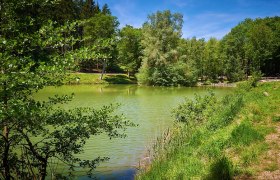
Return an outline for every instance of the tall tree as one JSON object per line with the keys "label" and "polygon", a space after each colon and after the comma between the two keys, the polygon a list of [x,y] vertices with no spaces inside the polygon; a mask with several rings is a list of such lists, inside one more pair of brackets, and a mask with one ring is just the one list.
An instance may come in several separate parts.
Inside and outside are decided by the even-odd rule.
{"label": "tall tree", "polygon": [[205,53],[205,72],[206,77],[210,78],[212,81],[216,81],[217,80],[220,73],[220,69],[221,65],[219,61],[219,42],[218,40],[214,38],[210,38],[207,42],[206,44]]}
{"label": "tall tree", "polygon": [[[43,102],[35,100],[33,96],[35,92],[47,86],[54,85],[60,85],[65,77],[67,70],[72,67],[74,59],[77,54],[73,54],[71,47],[71,43],[73,42],[72,33],[77,25],[77,23],[66,24],[62,26],[52,21],[36,16],[37,11],[31,16],[22,16],[22,12],[28,12],[33,7],[37,7],[43,10],[45,6],[51,6],[55,1],[46,0],[24,1],[11,0],[5,1],[1,4],[0,33],[0,74],[0,126],[1,130],[0,139],[0,179],[45,179],[47,175],[47,168],[50,164],[50,159],[63,163],[71,169],[71,173],[76,167],[83,168],[87,168],[91,171],[101,161],[107,160],[109,158],[99,158],[88,160],[83,160],[74,155],[81,153],[87,139],[91,136],[105,132],[111,137],[124,136],[119,130],[130,124],[120,116],[110,115],[114,110],[113,106],[104,107],[100,110],[85,108],[73,109],[68,111],[53,105],[57,104],[66,103],[71,100],[71,96],[54,96]],[[61,48],[66,48],[62,52]],[[58,172],[52,172],[57,175]]]}
{"label": "tall tree", "polygon": [[131,26],[127,25],[121,29],[120,34],[119,32],[120,39],[117,44],[118,54],[118,60],[122,68],[127,71],[128,75],[129,77],[131,72],[135,73],[140,67],[141,63],[142,49],[140,44],[142,35],[141,30],[141,29],[134,28]]}
{"label": "tall tree", "polygon": [[265,63],[273,58],[272,56],[274,52],[274,38],[275,38],[272,30],[268,25],[267,27],[265,20],[257,19],[256,21],[247,32],[248,35],[247,35],[249,42],[247,42],[246,47],[246,52],[248,57],[251,61],[251,66],[250,64],[251,70],[252,72],[257,71],[261,71],[265,72],[264,65],[265,67]]}
{"label": "tall tree", "polygon": [[[84,25],[84,46],[89,48],[96,49],[95,47],[99,47],[101,46],[97,43],[104,42],[114,42],[117,34],[117,28],[119,24],[117,18],[111,15],[108,15],[100,13],[98,14],[97,14],[93,17],[87,20],[85,24]],[[106,60],[92,57],[92,59],[88,59],[87,61],[83,61],[81,64],[82,67],[86,67],[91,69],[94,67],[89,66],[89,62],[94,62],[93,65],[96,65],[98,68],[100,63],[102,64],[102,69],[101,78],[103,75],[104,71],[104,66],[107,66],[108,62],[109,61],[113,61],[117,59],[115,43],[108,43],[110,44],[110,48],[103,48],[108,50],[107,55],[111,58],[106,58]],[[103,53],[104,55],[104,50]]]}
{"label": "tall tree", "polygon": [[101,12],[104,14],[109,15],[111,15],[111,12],[107,3],[105,3],[102,8]]}
{"label": "tall tree", "polygon": [[225,61],[226,68],[225,70],[227,77],[231,80],[235,81],[239,80],[244,79],[245,75],[250,75],[255,72],[261,72],[267,75],[275,75],[280,72],[279,55],[279,27],[279,17],[273,17],[271,18],[258,19],[254,20],[250,19],[246,19],[238,25],[232,29],[230,33],[225,36],[222,40],[223,54]]}
{"label": "tall tree", "polygon": [[143,48],[143,62],[138,75],[138,81],[145,84],[164,85],[177,85],[187,83],[185,75],[184,67],[180,66],[181,62],[179,62],[178,44],[181,37],[182,31],[183,15],[176,13],[172,14],[169,10],[161,12],[159,11],[156,13],[148,16],[148,20],[143,26],[143,39],[141,43]]}
{"label": "tall tree", "polygon": [[116,17],[112,16],[113,15],[108,15],[100,13],[98,14],[97,14],[93,17],[87,20],[87,21],[84,26],[84,35],[87,40],[86,43],[91,44],[95,42],[97,40],[101,38],[112,38],[116,36],[119,23]]}
{"label": "tall tree", "polygon": [[81,17],[82,19],[86,19],[90,18],[94,16],[96,10],[95,10],[96,8],[95,1],[91,0],[86,0],[83,4],[81,12]]}
{"label": "tall tree", "polygon": [[191,70],[196,73],[197,79],[199,76],[202,80],[204,76],[205,78],[205,52],[205,45],[206,43],[204,39],[197,39],[194,37],[190,39],[182,39],[180,45],[180,54],[183,56],[185,56],[185,63],[189,64],[191,66]]}
{"label": "tall tree", "polygon": [[247,57],[246,52],[246,47],[247,39],[246,35],[248,31],[248,29],[251,25],[253,23],[251,19],[246,19],[246,20],[238,25],[232,29],[230,33],[225,36],[222,40],[222,45],[224,48],[224,52],[226,56],[224,56],[225,60],[225,71],[227,78],[231,81],[238,81],[244,79],[246,74],[248,74],[249,65],[250,61]]}

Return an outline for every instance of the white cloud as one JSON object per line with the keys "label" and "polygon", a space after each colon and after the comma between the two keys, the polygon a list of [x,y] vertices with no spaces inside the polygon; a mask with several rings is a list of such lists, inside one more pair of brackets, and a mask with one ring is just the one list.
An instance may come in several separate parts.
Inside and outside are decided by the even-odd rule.
{"label": "white cloud", "polygon": [[229,32],[230,32],[231,28],[238,24],[241,21],[248,17],[247,15],[238,14],[220,13],[209,12],[205,12],[192,17],[188,17],[184,27],[183,30],[183,37],[186,38],[190,38],[194,36],[198,38],[203,38],[208,39],[211,37],[215,37],[219,39],[220,39]]}
{"label": "white cloud", "polygon": [[129,25],[131,25],[135,27],[141,27],[145,19],[139,16],[135,16],[135,15],[134,11],[136,10],[136,6],[134,2],[127,0],[123,0],[125,1],[119,1],[121,2],[113,6],[114,12],[117,14],[115,14],[118,18],[120,22],[120,27],[122,27],[128,24]]}

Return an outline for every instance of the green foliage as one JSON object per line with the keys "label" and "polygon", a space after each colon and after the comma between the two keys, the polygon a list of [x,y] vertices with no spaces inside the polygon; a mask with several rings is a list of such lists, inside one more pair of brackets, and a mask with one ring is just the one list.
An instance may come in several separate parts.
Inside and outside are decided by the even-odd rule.
{"label": "green foliage", "polygon": [[133,77],[129,77],[125,74],[105,74],[103,80],[100,80],[100,76],[99,74],[91,73],[70,73],[67,79],[65,79],[64,84],[135,84],[137,83],[135,78]]}
{"label": "green foliage", "polygon": [[108,4],[105,3],[102,8],[102,10],[101,10],[103,14],[111,15],[111,12],[109,8]]}
{"label": "green foliage", "polygon": [[205,45],[206,43],[204,39],[199,39],[194,38],[190,39],[181,39],[179,43],[179,52],[181,56],[180,59],[189,66],[190,69],[189,70],[196,76],[196,82],[198,77],[200,77],[201,78],[205,76],[205,70],[206,66],[205,59]]}
{"label": "green foliage", "polygon": [[232,131],[232,135],[231,142],[235,144],[242,145],[248,145],[252,143],[252,142],[264,140],[264,138],[263,134],[259,133],[256,129],[252,127],[252,124],[246,121],[244,122],[243,122]]}
{"label": "green foliage", "polygon": [[141,65],[142,47],[140,46],[141,38],[142,34],[141,29],[137,29],[127,25],[123,28],[121,30],[119,34],[120,34],[120,39],[117,44],[118,54],[118,61],[123,69],[127,71],[129,73],[130,72],[134,73],[137,72]]}
{"label": "green foliage", "polygon": [[261,78],[263,74],[259,71],[257,72],[253,72],[252,74],[252,78],[251,76],[248,82],[252,87],[256,87],[259,80],[261,80]]}
{"label": "green foliage", "polygon": [[244,103],[243,96],[242,94],[237,94],[237,92],[235,96],[225,96],[221,102],[221,106],[223,109],[218,110],[219,112],[216,117],[213,117],[213,121],[215,122],[216,120],[216,123],[213,123],[209,124],[209,128],[213,130],[217,128],[218,125],[223,126],[230,124],[243,107]]}
{"label": "green foliage", "polygon": [[[88,54],[83,53],[86,49],[79,50],[74,48],[80,40],[76,38],[77,27],[82,25],[78,22],[60,24],[47,19],[42,18],[32,7],[36,7],[41,9],[55,5],[56,1],[23,1],[19,3],[14,0],[10,1],[5,1],[1,4],[0,35],[0,110],[0,127],[1,131],[0,140],[0,152],[1,158],[0,165],[0,179],[45,179],[47,175],[47,167],[51,166],[51,161],[55,160],[68,166],[71,174],[78,168],[86,168],[91,173],[98,163],[106,160],[109,158],[93,157],[97,159],[86,160],[78,158],[76,155],[82,152],[87,139],[94,135],[105,133],[111,138],[118,137],[124,137],[123,131],[126,126],[134,126],[130,122],[126,121],[123,116],[114,114],[115,107],[111,105],[100,109],[78,108],[67,111],[56,105],[66,103],[71,100],[72,96],[54,96],[43,102],[37,101],[33,98],[33,94],[39,90],[47,86],[57,86],[62,84],[67,72],[73,68],[76,59]],[[95,54],[104,58],[103,51],[107,51],[105,47],[94,46],[99,50]],[[23,16],[21,12],[26,12],[29,16]],[[105,41],[104,44],[110,44],[111,41]],[[5,14],[4,18],[1,13]],[[60,172],[52,172],[56,174]]]}
{"label": "green foliage", "polygon": [[277,28],[279,23],[279,17],[274,17],[270,18],[258,19],[253,20],[251,19],[247,19],[232,29],[231,32],[224,37],[221,42],[223,47],[223,58],[225,58],[226,72],[225,72],[227,76],[230,81],[237,81],[245,78],[245,76],[251,75],[255,72],[261,72],[267,76],[276,75],[279,71],[279,43],[277,43],[279,39],[279,28]]}
{"label": "green foliage", "polygon": [[205,68],[204,75],[208,78],[209,78],[213,81],[217,80],[219,75],[222,75],[221,70],[222,66],[220,65],[219,58],[219,42],[218,40],[214,38],[210,38],[207,42],[206,45],[204,53],[205,53],[205,57],[204,64]]}
{"label": "green foliage", "polygon": [[81,1],[80,4],[80,18],[85,19],[86,19],[90,18],[96,14],[100,13],[100,9],[98,4],[95,4],[95,1],[91,0],[84,0],[86,1]]}
{"label": "green foliage", "polygon": [[206,119],[207,117],[212,115],[212,114],[215,110],[215,105],[217,102],[217,100],[213,93],[210,92],[209,94],[203,97],[196,95],[194,100],[192,100],[186,99],[184,103],[180,104],[173,112],[175,117],[177,121],[183,122],[188,124],[193,123],[200,123]]}
{"label": "green foliage", "polygon": [[106,13],[98,13],[93,16],[85,21],[83,25],[83,48],[87,50],[82,53],[85,54],[89,53],[88,58],[81,58],[79,62],[80,70],[85,71],[92,72],[95,65],[98,70],[100,65],[102,68],[101,80],[106,69],[109,64],[113,64],[113,60],[115,60],[117,55],[116,42],[116,33],[119,23],[116,17]]}
{"label": "green foliage", "polygon": [[153,85],[164,86],[181,86],[179,85],[186,86],[191,86],[195,85],[197,80],[196,77],[193,72],[186,72],[187,66],[187,65],[181,62],[177,62],[176,64],[152,68],[150,70],[144,69],[140,69],[140,73],[137,75],[138,81],[139,81],[143,84]]}
{"label": "green foliage", "polygon": [[276,122],[280,122],[280,116],[273,116],[272,119],[272,121]]}
{"label": "green foliage", "polygon": [[227,156],[222,156],[222,157],[218,159],[212,164],[211,163],[210,171],[210,175],[205,179],[214,180],[218,179],[221,180],[229,180],[233,179],[234,171],[233,165],[229,158],[225,157]]}
{"label": "green foliage", "polygon": [[163,86],[191,85],[193,85],[195,80],[193,71],[188,65],[180,61],[179,47],[178,47],[181,35],[183,19],[182,15],[177,13],[172,14],[170,11],[164,11],[162,12],[158,11],[157,13],[152,15],[148,16],[148,20],[143,26],[142,32],[143,36],[141,44],[143,48],[143,60],[142,65],[137,76],[140,84],[156,85]]}
{"label": "green foliage", "polygon": [[[181,113],[182,117],[189,117],[193,113],[192,119],[188,119],[188,121],[182,121],[175,124],[174,128],[164,133],[163,137],[158,139],[155,146],[153,146],[155,154],[152,154],[153,160],[152,164],[144,172],[137,176],[137,179],[172,179],[176,178],[191,179],[231,179],[238,178],[244,174],[247,177],[253,174],[258,162],[262,156],[270,147],[264,140],[264,136],[272,132],[271,129],[270,117],[278,116],[279,92],[279,82],[269,83],[261,84],[255,88],[244,89],[235,91],[232,95],[219,99],[211,107],[210,103],[202,103],[211,101],[205,101],[210,98],[201,98],[197,102],[196,97],[192,102],[188,100],[182,103],[177,110]],[[253,122],[254,118],[250,116],[255,113],[262,117],[259,123]],[[206,112],[211,112],[201,121],[196,124],[196,117],[203,117]],[[271,92],[268,98],[262,94],[264,91]],[[202,110],[196,106],[201,107],[200,104],[209,104]],[[272,166],[272,169],[276,167]]]}
{"label": "green foliage", "polygon": [[116,17],[110,15],[99,13],[87,20],[85,24],[84,25],[84,38],[87,39],[85,43],[88,44],[93,44],[96,40],[100,39],[113,38],[116,34],[116,30],[119,24]]}

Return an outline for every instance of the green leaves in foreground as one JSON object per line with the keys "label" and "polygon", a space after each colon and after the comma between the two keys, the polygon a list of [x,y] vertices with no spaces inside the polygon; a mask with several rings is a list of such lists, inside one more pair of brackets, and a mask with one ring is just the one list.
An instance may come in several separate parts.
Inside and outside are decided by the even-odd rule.
{"label": "green leaves in foreground", "polygon": [[[63,163],[65,167],[69,167],[69,173],[73,174],[77,168],[86,168],[88,174],[101,162],[110,159],[106,157],[93,157],[87,160],[78,158],[76,155],[82,153],[86,140],[95,135],[103,133],[107,134],[110,138],[121,137],[125,137],[124,130],[129,126],[134,126],[134,124],[128,121],[121,115],[115,115],[114,112],[117,107],[112,105],[105,106],[97,110],[90,108],[77,108],[70,110],[65,110],[53,105],[58,104],[65,103],[71,99],[71,97],[65,96],[61,97],[55,96],[44,102],[39,102],[32,99],[18,100],[16,105],[9,105],[9,109],[4,113],[9,116],[4,116],[1,120],[9,118],[9,124],[6,124],[9,130],[9,142],[11,147],[9,154],[10,173],[16,175],[13,177],[20,177],[26,179],[35,178],[44,178],[47,174],[47,168],[52,168],[51,162]],[[55,175],[62,176],[61,172],[51,172]],[[4,152],[4,148],[1,144],[1,156]],[[1,160],[0,167],[4,166]],[[3,128],[2,122],[0,127]],[[67,172],[63,172],[67,175]]]}
{"label": "green leaves in foreground", "polygon": [[66,110],[58,107],[58,106],[71,100],[71,96],[53,97],[45,102],[36,101],[33,96],[38,91],[48,86],[57,86],[63,83],[67,72],[75,67],[77,62],[82,59],[92,56],[104,57],[103,50],[112,43],[110,39],[98,42],[98,45],[93,45],[92,49],[100,48],[100,51],[91,52],[90,49],[78,49],[83,41],[78,35],[83,22],[66,22],[61,24],[49,19],[42,18],[40,9],[54,9],[54,1],[45,0],[23,1],[10,0],[1,2],[1,9],[0,14],[5,16],[0,18],[0,129],[0,179],[39,179],[43,180],[50,174],[56,176],[59,172],[58,180],[64,176],[68,176],[66,171],[62,176],[61,171],[55,172],[54,164],[63,164],[69,168],[69,175],[73,173],[77,168],[86,168],[91,172],[96,166],[100,162],[107,160],[109,158],[95,157],[89,157],[89,159],[80,159],[76,155],[83,152],[83,148],[86,142],[90,137],[101,133],[105,133],[111,138],[125,136],[123,130],[128,126],[134,125],[125,120],[123,116],[114,114],[115,106],[109,105],[98,110],[89,108],[77,108],[70,110]]}

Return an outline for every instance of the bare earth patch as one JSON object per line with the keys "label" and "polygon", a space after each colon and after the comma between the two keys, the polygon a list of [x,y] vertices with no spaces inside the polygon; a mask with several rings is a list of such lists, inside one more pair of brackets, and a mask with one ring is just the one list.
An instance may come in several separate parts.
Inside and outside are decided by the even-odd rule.
{"label": "bare earth patch", "polygon": [[280,123],[277,123],[276,130],[276,132],[268,135],[267,137],[266,135],[266,141],[269,145],[269,151],[265,154],[264,158],[260,161],[261,163],[259,166],[257,175],[252,178],[252,179],[269,180],[280,180]]}

